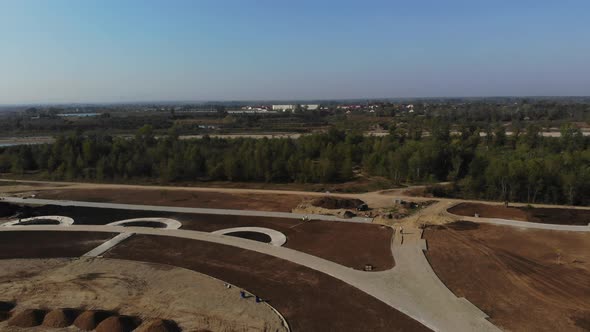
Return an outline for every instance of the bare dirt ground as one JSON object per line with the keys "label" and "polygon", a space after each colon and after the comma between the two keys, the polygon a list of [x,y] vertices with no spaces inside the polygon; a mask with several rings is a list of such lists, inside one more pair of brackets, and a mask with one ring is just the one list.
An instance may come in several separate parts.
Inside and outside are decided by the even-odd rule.
{"label": "bare dirt ground", "polygon": [[480,217],[491,218],[498,218],[549,224],[572,225],[577,225],[584,226],[590,224],[590,210],[584,209],[547,208],[541,207],[528,208],[526,207],[506,207],[503,205],[494,205],[478,203],[461,203],[447,210],[451,213],[463,216],[474,216],[475,213],[478,213]]}
{"label": "bare dirt ground", "polygon": [[122,189],[118,190],[106,189],[58,189],[38,192],[37,198],[64,200],[72,200],[115,203],[188,207],[205,208],[223,208],[228,209],[290,212],[306,197],[297,195],[263,194],[252,194],[238,193],[234,194],[217,192],[203,192],[169,189],[165,190],[141,189]]}
{"label": "bare dirt ground", "polygon": [[[32,259],[0,260],[0,300],[17,303],[14,313],[26,309],[43,309],[72,308],[79,312],[83,310],[105,310],[132,317],[139,317],[144,323],[157,318],[175,321],[184,331],[204,329],[215,331],[286,331],[279,316],[268,306],[255,303],[254,299],[241,300],[238,287],[227,289],[223,282],[190,270],[164,265],[108,259],[86,258],[82,259]],[[5,322],[0,324],[0,331],[11,331]],[[77,330],[72,327],[64,330],[71,331]]]}
{"label": "bare dirt ground", "polygon": [[294,331],[424,331],[429,330],[405,315],[357,289],[329,276],[302,266],[270,256],[238,248],[192,240],[142,235],[131,238],[107,253],[106,257],[165,263],[191,269],[229,282],[252,291],[266,300],[283,314]]}
{"label": "bare dirt ground", "polygon": [[457,296],[466,298],[489,315],[492,322],[506,331],[588,331],[590,325],[590,233],[585,233],[524,229],[460,221],[444,226],[432,226],[425,229],[424,236],[428,244],[427,258],[438,276]]}
{"label": "bare dirt ground", "polygon": [[0,232],[0,259],[13,258],[44,258],[67,257],[77,257],[82,255],[116,235],[111,233],[71,232],[60,232],[56,231],[52,232],[16,231],[4,232]]}
{"label": "bare dirt ground", "polygon": [[[287,237],[286,247],[321,257],[352,268],[361,269],[367,264],[372,264],[376,271],[386,270],[395,266],[390,244],[393,232],[390,228],[374,224],[347,223],[330,221],[318,221],[304,222],[294,219],[288,219],[264,217],[214,215],[200,214],[178,214],[166,212],[124,210],[48,205],[37,207],[30,207],[28,212],[33,216],[52,215],[59,215],[71,217],[75,220],[75,224],[91,224],[102,225],[112,222],[127,219],[147,217],[159,217],[176,219],[183,224],[182,229],[210,232],[228,228],[249,226],[270,228],[284,233]],[[9,205],[0,203],[0,207]],[[68,239],[67,235],[59,235]],[[19,245],[17,240],[14,245]]]}

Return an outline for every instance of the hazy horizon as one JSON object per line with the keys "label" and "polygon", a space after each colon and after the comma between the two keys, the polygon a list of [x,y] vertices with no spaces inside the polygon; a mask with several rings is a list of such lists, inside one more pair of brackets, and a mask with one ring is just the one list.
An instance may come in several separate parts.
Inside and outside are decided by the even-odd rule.
{"label": "hazy horizon", "polygon": [[590,96],[590,44],[586,43],[590,24],[586,17],[590,7],[588,2],[542,3],[531,1],[482,3],[469,1],[419,1],[415,2],[381,1],[352,2],[340,1],[281,3],[274,1],[125,1],[5,1],[0,2],[0,35],[4,46],[0,56],[0,105],[134,103],[167,102],[292,100],[384,99],[499,97]]}

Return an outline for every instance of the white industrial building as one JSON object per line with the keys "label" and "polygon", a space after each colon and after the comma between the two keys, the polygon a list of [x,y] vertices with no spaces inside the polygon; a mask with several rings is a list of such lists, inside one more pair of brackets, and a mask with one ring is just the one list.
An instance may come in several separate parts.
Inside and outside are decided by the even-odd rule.
{"label": "white industrial building", "polygon": [[280,111],[295,110],[297,105],[272,105],[272,109],[278,111]]}

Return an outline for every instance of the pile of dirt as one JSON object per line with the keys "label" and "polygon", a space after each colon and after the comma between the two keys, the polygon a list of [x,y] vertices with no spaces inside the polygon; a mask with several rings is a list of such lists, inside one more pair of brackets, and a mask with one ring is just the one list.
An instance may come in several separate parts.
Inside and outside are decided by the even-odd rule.
{"label": "pile of dirt", "polygon": [[0,312],[0,322],[2,322],[9,319],[10,315],[9,312],[5,312],[4,311]]}
{"label": "pile of dirt", "polygon": [[76,318],[74,322],[74,325],[81,330],[88,331],[93,330],[104,320],[113,315],[111,313],[104,311],[85,311]]}
{"label": "pile of dirt", "polygon": [[147,322],[135,331],[139,332],[179,332],[180,330],[175,322],[167,320],[158,319]]}
{"label": "pile of dirt", "polygon": [[74,318],[75,314],[72,310],[56,309],[49,312],[45,317],[42,324],[44,327],[55,328],[61,328],[69,326],[73,323]]}
{"label": "pile of dirt", "polygon": [[311,201],[311,205],[318,207],[321,207],[327,209],[355,209],[361,205],[366,203],[359,199],[350,199],[324,196]]}
{"label": "pile of dirt", "polygon": [[96,332],[130,332],[136,328],[138,324],[134,320],[132,317],[122,316],[111,316],[100,323],[96,328]]}
{"label": "pile of dirt", "polygon": [[14,326],[23,328],[27,328],[37,326],[41,324],[43,320],[45,313],[44,311],[35,309],[27,309],[16,314],[8,320],[8,326]]}
{"label": "pile of dirt", "polygon": [[0,322],[7,320],[10,316],[10,311],[14,308],[15,304],[10,302],[6,302],[0,301]]}

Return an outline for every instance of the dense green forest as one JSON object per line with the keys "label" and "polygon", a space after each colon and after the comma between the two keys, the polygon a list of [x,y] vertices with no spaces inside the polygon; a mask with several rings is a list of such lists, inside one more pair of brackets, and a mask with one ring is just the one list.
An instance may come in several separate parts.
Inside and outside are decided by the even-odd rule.
{"label": "dense green forest", "polygon": [[303,136],[297,139],[208,138],[181,141],[173,127],[165,137],[156,138],[152,127],[148,125],[138,130],[134,138],[115,138],[108,136],[75,134],[58,137],[54,144],[17,146],[0,149],[0,172],[20,174],[27,172],[36,172],[47,178],[58,180],[123,181],[134,179],[157,179],[162,182],[226,180],[230,181],[323,183],[349,181],[359,174],[385,177],[397,183],[433,183],[452,180],[452,187],[433,187],[434,194],[460,197],[544,203],[590,204],[590,139],[573,126],[563,125],[560,138],[542,137],[539,126],[531,125],[508,136],[503,126],[490,126],[482,132],[474,126],[463,125],[451,132],[449,124],[434,122],[426,124],[389,127],[390,135],[382,137],[365,136],[359,133],[332,129],[326,133]]}

